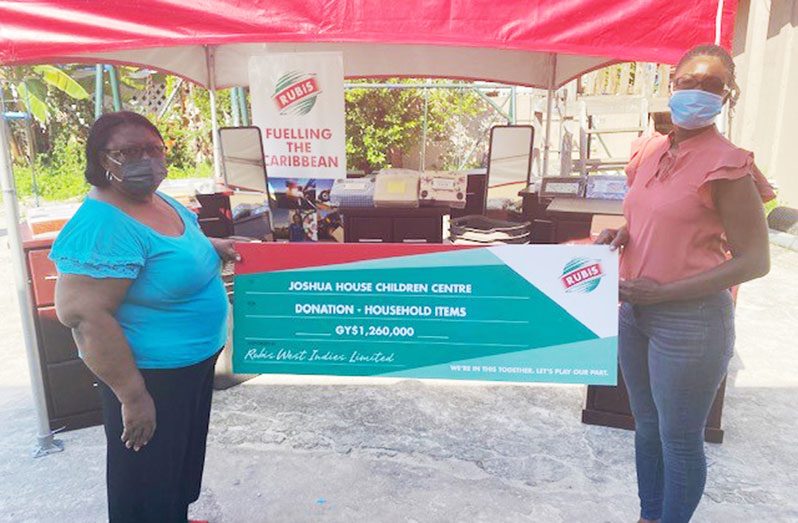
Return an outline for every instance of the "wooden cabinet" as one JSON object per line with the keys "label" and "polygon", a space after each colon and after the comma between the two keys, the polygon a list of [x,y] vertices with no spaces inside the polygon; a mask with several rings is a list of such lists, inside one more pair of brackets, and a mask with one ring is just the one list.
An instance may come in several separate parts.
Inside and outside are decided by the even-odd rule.
{"label": "wooden cabinet", "polygon": [[546,216],[546,208],[551,201],[549,198],[540,199],[538,192],[531,191],[527,188],[518,193],[522,198],[522,210],[524,219],[532,224],[531,233],[531,243],[536,244],[551,244],[556,243],[556,236],[555,223]]}
{"label": "wooden cabinet", "polygon": [[533,223],[532,238],[532,243],[558,244],[590,237],[591,225],[594,215],[622,216],[622,201],[563,197],[555,198],[539,198],[538,194],[526,190],[519,193],[523,200],[523,208],[524,218]]}
{"label": "wooden cabinet", "polygon": [[37,308],[36,324],[40,344],[44,358],[44,363],[49,364],[55,364],[78,359],[78,352],[70,330],[64,327],[57,318],[54,306]]}
{"label": "wooden cabinet", "polygon": [[345,242],[350,243],[389,243],[393,241],[393,220],[389,217],[373,217],[349,214],[344,216]]}
{"label": "wooden cabinet", "polygon": [[210,237],[226,238],[234,234],[234,227],[231,208],[230,198],[227,194],[219,193],[212,194],[198,194],[197,199],[201,206],[198,213],[198,221],[201,228],[206,235]]}
{"label": "wooden cabinet", "polygon": [[451,208],[450,212],[451,218],[456,218],[469,215],[484,215],[487,210],[487,176],[485,168],[467,172],[466,205],[463,209]]}
{"label": "wooden cabinet", "polygon": [[431,217],[406,217],[394,219],[392,224],[393,228],[393,236],[392,241],[396,243],[442,243],[442,223],[433,216]]}
{"label": "wooden cabinet", "polygon": [[27,252],[27,258],[31,283],[33,292],[34,300],[37,306],[48,306],[54,304],[54,296],[57,273],[55,266],[48,258],[50,250],[48,244],[47,248],[32,250]]}
{"label": "wooden cabinet", "polygon": [[33,300],[33,316],[40,356],[49,422],[51,430],[72,430],[102,423],[101,406],[97,379],[80,359],[71,331],[58,321],[54,306],[55,288],[57,273],[55,266],[48,258],[53,240],[33,240],[27,226],[23,224],[21,230],[31,293]]}
{"label": "wooden cabinet", "polygon": [[449,208],[439,207],[420,208],[340,208],[344,224],[344,239],[346,243],[443,243],[443,216],[449,213]]}
{"label": "wooden cabinet", "polygon": [[[587,424],[634,430],[635,422],[630,407],[626,386],[619,366],[618,371],[618,384],[614,386],[600,386],[592,385],[588,386],[585,407],[582,412],[582,422]],[[726,379],[724,379],[717,392],[709,414],[705,430],[705,441],[712,443],[723,443],[724,433],[721,427],[722,414],[725,396]]]}

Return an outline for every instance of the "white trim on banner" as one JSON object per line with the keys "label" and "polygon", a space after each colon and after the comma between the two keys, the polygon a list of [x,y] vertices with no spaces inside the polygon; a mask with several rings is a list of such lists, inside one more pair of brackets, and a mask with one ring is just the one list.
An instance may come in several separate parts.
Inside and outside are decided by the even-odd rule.
{"label": "white trim on banner", "polygon": [[[529,260],[529,251],[507,246],[490,247],[490,251],[522,277],[533,285],[598,336],[603,338],[618,336],[617,311],[606,307],[606,303],[617,303],[619,273],[617,252],[611,252],[607,246],[585,245],[575,245],[565,248],[561,245],[544,246],[536,244],[534,252],[538,255],[533,264]],[[570,290],[565,287],[562,280],[567,272],[566,267],[582,265],[587,268],[596,266],[596,273],[587,277],[595,281],[595,288],[587,290],[574,286]]]}

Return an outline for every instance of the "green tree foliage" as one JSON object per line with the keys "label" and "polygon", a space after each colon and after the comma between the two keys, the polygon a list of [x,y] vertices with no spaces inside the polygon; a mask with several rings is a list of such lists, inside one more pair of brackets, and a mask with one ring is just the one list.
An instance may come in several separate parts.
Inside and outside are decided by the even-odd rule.
{"label": "green tree foliage", "polygon": [[[483,101],[464,84],[464,89],[429,89],[427,101],[427,144],[422,144],[425,98],[424,89],[352,88],[345,93],[346,111],[346,146],[348,168],[368,173],[386,167],[401,167],[402,155],[417,147],[447,140],[448,134],[458,119],[471,118],[485,112],[487,108]],[[418,83],[418,80],[388,79],[386,83]],[[456,156],[451,150],[447,158],[451,161]],[[450,168],[450,164],[441,167]]]}
{"label": "green tree foliage", "polygon": [[60,92],[75,100],[84,100],[89,98],[89,94],[83,86],[70,75],[71,71],[67,68],[60,68],[50,65],[40,65],[31,67],[23,66],[4,69],[0,77],[8,87],[3,89],[3,98],[17,98],[23,107],[35,117],[40,124],[46,124],[54,109],[49,103],[49,95],[51,91]]}
{"label": "green tree foliage", "polygon": [[[38,66],[23,68],[0,68],[6,110],[30,110],[36,118],[28,133],[27,122],[13,122],[10,126],[18,193],[24,198],[35,193],[28,150],[35,150],[34,168],[39,195],[46,200],[61,200],[82,197],[89,188],[84,179],[85,143],[89,128],[94,119],[94,81],[93,66]],[[388,166],[402,167],[402,157],[421,146],[425,99],[424,91],[419,89],[351,89],[346,92],[346,149],[349,168],[369,172]],[[154,84],[165,82],[167,94],[177,89],[172,105],[163,115],[146,114],[162,131],[168,151],[169,178],[207,177],[212,175],[212,148],[209,91],[172,77],[157,74],[143,75],[135,68],[119,67],[124,107],[141,112],[140,100],[145,91]],[[450,168],[461,163],[462,153],[452,141],[453,128],[463,129],[463,122],[485,114],[488,109],[486,104],[464,84],[464,89],[429,89],[427,97],[427,145],[443,145],[444,154],[437,159],[445,163],[434,167]],[[217,106],[220,125],[232,125],[230,90],[217,92]],[[388,80],[392,83],[419,81],[415,80]],[[427,166],[431,167],[434,160],[428,160]]]}
{"label": "green tree foliage", "polygon": [[[77,136],[64,134],[58,135],[53,143],[51,155],[38,155],[34,165],[36,173],[36,182],[40,196],[45,200],[54,201],[68,200],[85,194],[89,187],[85,180],[84,175],[85,166],[84,141]],[[15,178],[18,192],[21,197],[27,197],[33,195],[33,178],[31,168],[29,164],[14,166]]]}

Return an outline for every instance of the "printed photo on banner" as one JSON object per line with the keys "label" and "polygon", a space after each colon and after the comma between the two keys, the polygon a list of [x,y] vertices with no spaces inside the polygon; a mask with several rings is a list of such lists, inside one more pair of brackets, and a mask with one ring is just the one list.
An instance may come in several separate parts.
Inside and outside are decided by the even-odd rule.
{"label": "printed photo on banner", "polygon": [[343,225],[339,210],[329,208],[325,210],[320,209],[317,214],[318,216],[318,237],[319,241],[323,241],[343,243],[344,239]]}
{"label": "printed photo on banner", "polygon": [[329,201],[329,195],[334,180],[328,179],[286,178],[275,178],[269,177],[269,184],[270,192],[273,196],[277,208],[288,209],[318,209],[320,205],[327,205]]}
{"label": "printed photo on banner", "polygon": [[264,146],[265,165],[271,177],[344,178],[346,171],[343,61],[341,53],[294,53],[251,57],[249,65],[250,87],[253,121],[261,130]]}
{"label": "printed photo on banner", "polygon": [[[295,242],[306,241],[343,241],[343,233],[340,216],[330,205],[329,197],[334,179],[285,178],[269,178],[269,186],[274,202],[272,214],[275,239]],[[300,223],[303,229],[300,233]]]}
{"label": "printed photo on banner", "polygon": [[273,222],[272,227],[275,241],[304,242],[313,242],[318,241],[318,219],[316,210],[286,209],[273,209],[272,214]]}

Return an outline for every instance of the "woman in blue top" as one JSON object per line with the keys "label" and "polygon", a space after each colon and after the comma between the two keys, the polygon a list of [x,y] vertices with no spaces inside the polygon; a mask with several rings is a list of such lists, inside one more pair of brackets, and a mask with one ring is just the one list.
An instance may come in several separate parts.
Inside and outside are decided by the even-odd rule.
{"label": "woman in blue top", "polygon": [[289,226],[289,242],[302,242],[306,240],[306,235],[302,221],[302,217],[298,211],[293,214],[292,218],[292,222]]}
{"label": "woman in blue top", "polygon": [[199,497],[211,401],[214,362],[226,340],[228,301],[220,273],[221,262],[238,258],[230,240],[209,239],[201,232],[195,215],[172,199],[156,191],[167,174],[164,142],[156,127],[145,118],[129,111],[105,114],[95,122],[88,137],[86,177],[94,189],[57,238],[50,255],[60,272],[56,290],[56,311],[61,322],[72,329],[83,361],[100,379],[107,447],[107,485],[109,516],[111,522],[187,522],[188,505]]}

